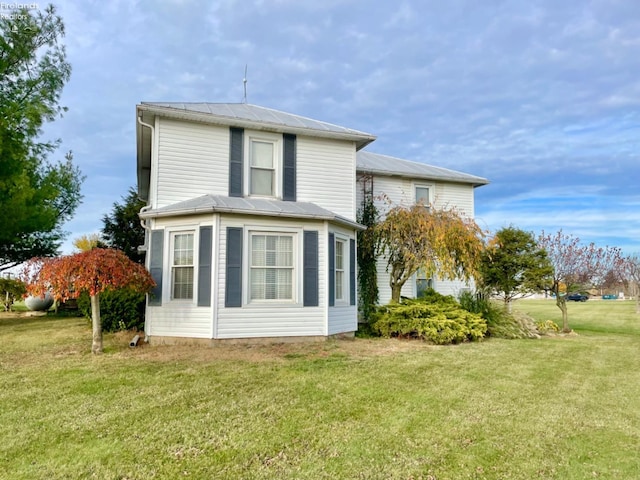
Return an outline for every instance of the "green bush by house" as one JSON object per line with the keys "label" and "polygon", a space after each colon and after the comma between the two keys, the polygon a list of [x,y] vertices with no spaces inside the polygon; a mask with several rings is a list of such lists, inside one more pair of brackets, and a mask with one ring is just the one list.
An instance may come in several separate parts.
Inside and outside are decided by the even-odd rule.
{"label": "green bush by house", "polygon": [[372,329],[383,337],[397,337],[422,339],[439,345],[457,343],[481,339],[487,331],[487,323],[480,315],[463,310],[454,298],[441,295],[433,291],[429,291],[421,299],[404,299],[399,303],[393,303],[378,308],[373,316]]}
{"label": "green bush by house", "polygon": [[[145,294],[140,294],[128,289],[118,289],[116,290],[107,290],[100,294],[100,309],[102,325],[103,330],[111,332],[116,331],[133,329],[142,330],[144,327],[144,316]],[[91,321],[91,309],[90,298],[87,292],[82,292],[78,299],[78,307],[81,313]]]}

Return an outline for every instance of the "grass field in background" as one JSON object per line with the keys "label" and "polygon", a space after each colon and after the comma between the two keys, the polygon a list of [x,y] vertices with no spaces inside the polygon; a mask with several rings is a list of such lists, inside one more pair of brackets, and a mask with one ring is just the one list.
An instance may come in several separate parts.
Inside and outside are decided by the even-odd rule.
{"label": "grass field in background", "polygon": [[[633,302],[592,301],[569,305],[569,321],[576,334],[531,340],[488,340],[478,343],[437,347],[414,341],[363,339],[299,345],[192,347],[128,347],[129,334],[106,335],[104,356],[90,355],[91,331],[85,318],[0,318],[0,479],[55,479],[72,478],[121,479],[233,478],[338,479],[640,479],[640,368],[640,317],[635,315]],[[540,320],[560,321],[560,312],[551,301],[522,300],[514,306]]]}

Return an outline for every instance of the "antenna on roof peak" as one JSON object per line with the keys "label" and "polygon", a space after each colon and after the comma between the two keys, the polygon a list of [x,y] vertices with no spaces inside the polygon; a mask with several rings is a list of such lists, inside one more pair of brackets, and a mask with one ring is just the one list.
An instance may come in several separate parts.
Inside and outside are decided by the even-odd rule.
{"label": "antenna on roof peak", "polygon": [[246,104],[247,102],[247,64],[245,64],[245,69],[243,81],[244,94],[242,103]]}

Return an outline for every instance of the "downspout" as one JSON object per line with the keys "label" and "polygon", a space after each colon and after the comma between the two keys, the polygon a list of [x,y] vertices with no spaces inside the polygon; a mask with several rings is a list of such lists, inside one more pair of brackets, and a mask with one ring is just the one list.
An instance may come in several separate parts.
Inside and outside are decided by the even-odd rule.
{"label": "downspout", "polygon": [[[151,158],[153,162],[153,144],[155,136],[155,129],[153,126],[142,121],[141,114],[137,116],[137,121],[141,126],[149,128],[151,132],[151,145],[152,151]],[[148,248],[147,239],[150,238],[150,228],[147,224],[146,220],[140,218],[140,223],[145,231],[145,250],[149,249]],[[147,323],[145,317],[145,325],[144,329],[145,333],[144,342],[148,344],[149,338],[147,328]],[[145,205],[145,206],[141,208],[139,212],[139,216],[152,207],[149,205]],[[148,256],[145,256],[145,263],[146,263]]]}
{"label": "downspout", "polygon": [[[153,163],[153,152],[155,136],[155,127],[150,124],[146,123],[142,121],[142,114],[140,113],[137,117],[137,121],[141,126],[149,128],[151,132],[151,162]],[[149,201],[149,198],[145,200]],[[151,195],[147,195],[148,197]],[[151,178],[150,181],[151,183]]]}

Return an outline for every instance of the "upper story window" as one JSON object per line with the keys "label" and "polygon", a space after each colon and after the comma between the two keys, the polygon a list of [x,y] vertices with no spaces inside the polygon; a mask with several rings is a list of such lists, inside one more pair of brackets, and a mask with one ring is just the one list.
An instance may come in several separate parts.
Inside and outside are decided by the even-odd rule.
{"label": "upper story window", "polygon": [[249,191],[250,195],[271,196],[275,196],[275,172],[276,162],[275,155],[276,145],[272,142],[261,140],[252,140],[250,142],[250,187]]}
{"label": "upper story window", "polygon": [[190,232],[177,232],[172,234],[171,241],[172,246],[171,255],[171,299],[182,300],[193,299],[194,281],[194,233]]}
{"label": "upper story window", "polygon": [[256,132],[246,131],[245,155],[246,175],[245,179],[246,191],[250,196],[273,197],[277,197],[281,196],[282,158],[282,135],[265,132]]}
{"label": "upper story window", "polygon": [[433,185],[415,185],[415,203],[417,204],[419,203],[425,206],[426,209],[429,210],[433,201],[433,196],[432,198],[433,190]]}

